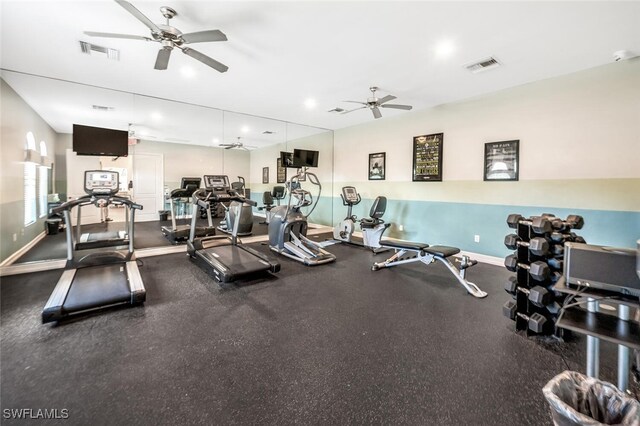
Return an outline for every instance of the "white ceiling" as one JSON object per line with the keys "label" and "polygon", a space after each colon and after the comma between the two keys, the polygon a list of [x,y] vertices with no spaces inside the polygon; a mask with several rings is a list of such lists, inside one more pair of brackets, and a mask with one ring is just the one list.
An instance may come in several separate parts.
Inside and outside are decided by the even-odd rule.
{"label": "white ceiling", "polygon": [[[366,100],[371,85],[381,86],[381,96],[390,93],[399,97],[393,102],[414,105],[414,111],[612,62],[614,50],[628,49],[640,53],[640,2],[523,2],[366,2],[281,2],[134,0],[130,2],[154,22],[163,23],[158,7],[166,5],[179,11],[171,23],[185,33],[218,28],[227,34],[229,41],[190,45],[230,67],[224,75],[175,50],[166,71],[153,70],[158,44],[132,40],[90,38],[83,31],[113,32],[149,36],[149,30],[114,1],[1,1],[1,68],[130,92],[333,129],[374,120],[367,109],[340,116],[326,111],[335,107],[352,108],[341,100]],[[14,77],[5,80],[49,122],[77,122],[82,113],[70,105],[75,94],[62,96],[44,83],[40,87]],[[202,109],[178,104],[163,116],[172,116],[175,139],[211,141],[214,131],[191,135],[185,134],[189,120],[205,119],[220,111],[209,110],[202,118]],[[80,53],[79,40],[120,50],[120,61]],[[504,66],[473,75],[463,65],[494,55]],[[96,92],[96,103],[126,101],[123,96]],[[449,55],[439,55],[438,50],[443,41],[454,47]],[[311,110],[304,107],[306,98],[315,98],[318,107]],[[414,112],[382,110],[385,117]],[[183,68],[189,66],[194,77],[183,77]],[[80,89],[77,94],[87,104],[87,93]],[[236,130],[225,132],[225,139],[234,138]],[[63,100],[69,103],[65,108],[52,107]],[[128,107],[139,111],[142,104]]]}

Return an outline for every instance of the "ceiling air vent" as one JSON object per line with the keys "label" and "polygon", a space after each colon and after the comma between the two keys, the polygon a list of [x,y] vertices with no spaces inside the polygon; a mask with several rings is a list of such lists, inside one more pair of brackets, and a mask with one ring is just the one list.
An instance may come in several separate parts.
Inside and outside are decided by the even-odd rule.
{"label": "ceiling air vent", "polygon": [[488,58],[475,62],[471,64],[465,65],[466,69],[473,73],[476,73],[484,71],[495,68],[501,65],[499,61],[492,57],[488,57]]}
{"label": "ceiling air vent", "polygon": [[335,108],[330,110],[327,112],[334,113],[341,113],[345,111],[345,109],[338,107]]}
{"label": "ceiling air vent", "polygon": [[108,59],[119,60],[119,51],[115,49],[94,45],[80,40],[81,51],[86,54],[91,54],[94,52],[100,53],[106,55]]}

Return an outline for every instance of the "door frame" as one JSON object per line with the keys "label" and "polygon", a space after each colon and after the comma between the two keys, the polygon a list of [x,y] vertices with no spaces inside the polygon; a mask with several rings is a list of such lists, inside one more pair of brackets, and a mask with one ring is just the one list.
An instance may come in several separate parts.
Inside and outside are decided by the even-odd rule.
{"label": "door frame", "polygon": [[[139,177],[136,165],[139,156],[150,156],[159,158],[160,162],[159,161],[160,166],[156,173],[156,200],[160,209],[164,209],[164,155],[160,153],[144,152],[136,152],[131,154],[132,158],[131,165],[133,187],[131,193],[131,199],[135,201],[136,197],[136,189],[138,186],[138,181]],[[136,220],[141,222],[157,220],[157,211],[147,213],[144,209],[140,212],[137,212],[136,216]]]}

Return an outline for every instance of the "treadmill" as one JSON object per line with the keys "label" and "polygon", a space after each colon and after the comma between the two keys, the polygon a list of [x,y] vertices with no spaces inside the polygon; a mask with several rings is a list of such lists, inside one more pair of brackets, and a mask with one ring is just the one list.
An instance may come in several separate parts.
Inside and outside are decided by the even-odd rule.
{"label": "treadmill", "polygon": [[[135,258],[134,249],[134,221],[135,211],[143,207],[126,198],[115,196],[118,191],[118,173],[113,171],[97,170],[85,171],[85,180],[84,189],[87,195],[65,203],[53,209],[53,213],[63,213],[66,225],[67,251],[67,261],[65,269],[42,312],[42,322],[46,323],[60,320],[94,310],[120,305],[135,305],[143,303],[146,298],[146,293]],[[129,212],[128,229],[128,244],[126,249],[120,248],[75,251],[71,223],[71,210],[75,207],[85,206],[90,204],[100,208],[110,204],[127,206]]]}
{"label": "treadmill", "polygon": [[[208,226],[200,226],[196,227],[195,223],[190,226],[188,223],[178,225],[176,221],[177,213],[177,202],[179,200],[189,203],[193,194],[200,186],[201,182],[200,178],[183,177],[181,180],[181,187],[172,191],[170,195],[171,217],[171,227],[167,226],[163,226],[161,230],[164,236],[170,240],[173,244],[177,244],[188,239],[190,235],[191,227],[195,226],[196,235],[198,237],[210,236],[215,235],[216,229],[213,224],[210,209],[207,214]],[[192,217],[197,217],[196,210],[194,207]]]}
{"label": "treadmill", "polygon": [[[280,264],[270,257],[242,244],[237,237],[239,221],[235,221],[231,236],[221,236],[197,237],[194,230],[195,220],[195,215],[192,219],[192,229],[190,237],[187,243],[187,251],[190,258],[217,281],[223,283],[231,282],[243,277],[255,274],[270,272],[274,273],[280,271]],[[258,204],[254,201],[250,200],[232,190],[224,189],[224,181],[228,182],[228,177],[223,175],[208,175],[204,177],[206,189],[200,189],[193,193],[193,204],[209,210],[209,203],[238,201],[236,203],[232,203],[229,208],[234,210],[237,215],[241,207],[244,203],[254,206]]]}
{"label": "treadmill", "polygon": [[77,209],[76,234],[75,250],[90,249],[104,247],[124,246],[128,245],[129,240],[127,231],[129,227],[129,213],[128,208],[125,204],[125,225],[124,230],[97,232],[82,233],[81,226],[81,212],[82,206],[78,204]]}

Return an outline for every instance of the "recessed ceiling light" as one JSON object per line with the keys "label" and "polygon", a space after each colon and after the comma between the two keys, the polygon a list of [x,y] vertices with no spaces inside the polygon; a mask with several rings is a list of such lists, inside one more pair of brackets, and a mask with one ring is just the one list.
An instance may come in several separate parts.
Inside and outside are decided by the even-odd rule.
{"label": "recessed ceiling light", "polygon": [[441,58],[446,58],[452,55],[455,51],[455,45],[452,40],[447,39],[439,41],[436,46],[435,51],[437,56]]}
{"label": "recessed ceiling light", "polygon": [[212,142],[215,144],[219,143],[219,139],[217,138],[213,138]]}
{"label": "recessed ceiling light", "polygon": [[196,73],[194,69],[190,66],[183,66],[180,70],[182,76],[186,78],[192,78],[196,76]]}
{"label": "recessed ceiling light", "polygon": [[243,133],[247,133],[251,130],[250,129],[249,127],[245,125],[245,127],[244,125],[241,129],[241,130]]}
{"label": "recessed ceiling light", "polygon": [[163,119],[162,114],[161,114],[158,112],[154,112],[150,114],[152,115],[151,116],[152,120],[157,121],[159,121]]}
{"label": "recessed ceiling light", "polygon": [[304,103],[305,107],[309,109],[314,109],[317,105],[317,101],[313,98],[309,98],[304,101]]}

